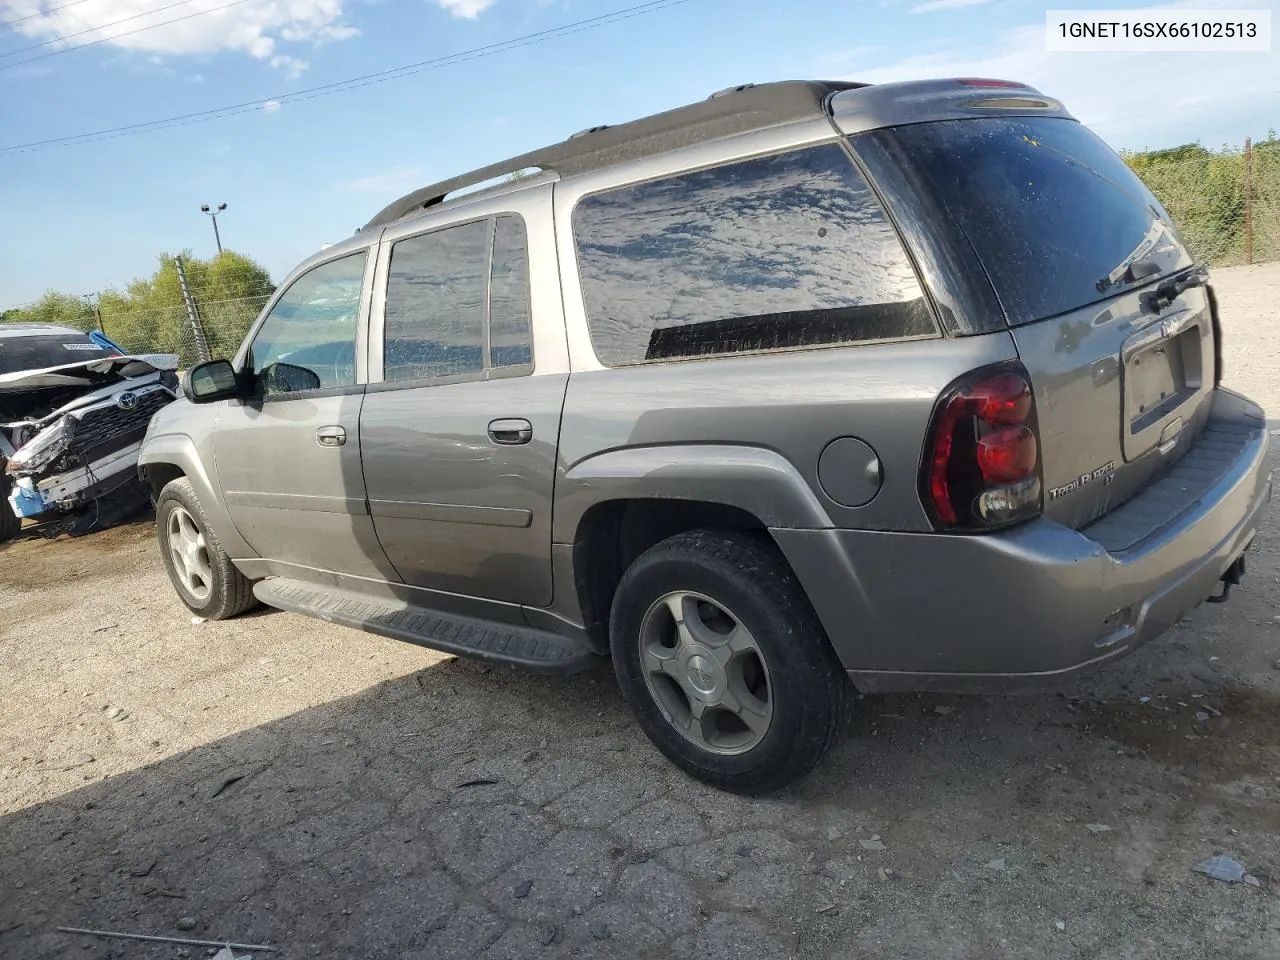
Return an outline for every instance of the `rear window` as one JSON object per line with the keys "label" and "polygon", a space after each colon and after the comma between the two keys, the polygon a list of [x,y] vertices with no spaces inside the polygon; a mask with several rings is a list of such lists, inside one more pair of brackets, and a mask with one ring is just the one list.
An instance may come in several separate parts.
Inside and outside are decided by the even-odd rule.
{"label": "rear window", "polygon": [[1138,283],[1171,273],[1193,263],[1163,206],[1118,156],[1082,124],[1058,118],[991,118],[924,123],[896,128],[890,133],[902,147],[898,155],[917,167],[923,182],[953,214],[984,265],[1012,325],[1054,316],[1105,299],[1135,282],[1127,268],[1140,260]]}
{"label": "rear window", "polygon": [[583,294],[594,351],[603,363],[614,366],[722,354],[799,348],[932,335],[936,329],[913,269],[881,207],[841,146],[829,144],[623,187],[583,198],[573,216]]}
{"label": "rear window", "polygon": [[14,337],[0,335],[0,374],[13,373],[65,365],[104,358],[115,354],[92,341],[88,336],[76,333]]}

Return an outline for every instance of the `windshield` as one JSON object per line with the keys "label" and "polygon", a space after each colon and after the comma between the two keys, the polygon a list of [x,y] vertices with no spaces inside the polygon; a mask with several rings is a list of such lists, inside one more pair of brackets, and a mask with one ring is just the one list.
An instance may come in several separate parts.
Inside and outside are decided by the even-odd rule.
{"label": "windshield", "polygon": [[1133,284],[1152,281],[1193,264],[1181,238],[1161,204],[1118,155],[1080,123],[1061,118],[994,118],[922,123],[893,129],[903,159],[917,166],[920,178],[957,220],[988,273],[1011,325],[1050,317],[1102,300]]}
{"label": "windshield", "polygon": [[86,335],[78,333],[44,334],[33,336],[0,336],[0,374],[13,373],[59,366],[104,358],[115,355],[113,351],[106,349],[94,342]]}

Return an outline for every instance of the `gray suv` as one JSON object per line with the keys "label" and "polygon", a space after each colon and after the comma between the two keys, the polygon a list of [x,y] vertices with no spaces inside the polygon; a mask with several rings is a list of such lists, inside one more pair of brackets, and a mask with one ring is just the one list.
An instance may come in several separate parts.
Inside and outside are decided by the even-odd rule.
{"label": "gray suv", "polygon": [[734,88],[692,105],[623,125],[593,128],[558,144],[419,190],[388,206],[352,238],[309,259],[284,281],[236,356],[188,370],[181,400],[153,418],[139,465],[155,494],[161,556],[182,599],[197,615],[229,618],[256,602],[442,650],[561,674],[611,657],[623,694],[657,748],[692,775],[732,791],[771,791],[810,770],[836,735],[850,686],[866,691],[1003,689],[1066,678],[1135,648],[1238,580],[1271,489],[1263,411],[1221,386],[1220,337],[1213,291],[1160,204],[1116,155],[1053,100],[1017,82],[966,79],[878,85],[793,82]]}

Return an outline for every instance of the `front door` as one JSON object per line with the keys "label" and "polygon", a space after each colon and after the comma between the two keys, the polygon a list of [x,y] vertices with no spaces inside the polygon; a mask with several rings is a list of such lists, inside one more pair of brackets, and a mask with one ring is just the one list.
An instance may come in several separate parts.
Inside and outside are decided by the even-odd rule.
{"label": "front door", "polygon": [[[382,356],[382,383],[371,383],[361,415],[361,436],[367,491],[377,535],[389,559],[406,583],[430,589],[537,607],[551,603],[551,507],[559,426],[567,380],[563,362],[534,356],[528,242],[523,217],[504,213],[384,242],[385,308],[373,311],[371,356]],[[549,269],[535,275],[542,284],[555,284],[553,249]]]}
{"label": "front door", "polygon": [[252,368],[259,387],[252,400],[225,402],[218,416],[214,437],[216,469],[227,509],[244,539],[281,574],[313,578],[316,570],[396,580],[378,543],[367,508],[360,456],[359,416],[364,397],[357,358],[366,272],[372,269],[367,249],[316,266],[295,279],[258,327],[243,364]]}

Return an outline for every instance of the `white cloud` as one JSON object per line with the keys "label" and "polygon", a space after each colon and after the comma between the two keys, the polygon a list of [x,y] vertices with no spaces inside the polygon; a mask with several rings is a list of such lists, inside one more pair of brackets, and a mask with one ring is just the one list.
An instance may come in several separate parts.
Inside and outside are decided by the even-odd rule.
{"label": "white cloud", "polygon": [[269,99],[262,102],[262,110],[267,113],[272,113],[279,112],[282,108],[280,101],[273,99]]}
{"label": "white cloud", "polygon": [[342,22],[342,0],[244,0],[229,6],[230,0],[193,0],[179,7],[157,10],[157,0],[87,0],[60,8],[57,0],[0,0],[0,23],[10,23],[13,31],[43,41],[76,35],[49,45],[51,50],[97,41],[117,48],[159,56],[205,54],[226,50],[239,51],[272,64],[296,77],[305,67],[305,61],[278,50],[280,42],[316,44],[353,37],[360,31]]}
{"label": "white cloud", "polygon": [[309,62],[287,55],[276,55],[271,58],[270,65],[275,68],[281,68],[285,70],[288,79],[298,79],[309,67]]}
{"label": "white cloud", "polygon": [[347,180],[338,184],[338,189],[345,192],[360,194],[371,194],[391,196],[399,196],[425,185],[428,181],[423,168],[419,166],[397,166]]}
{"label": "white cloud", "polygon": [[449,13],[453,17],[465,19],[474,19],[482,12],[494,4],[495,0],[436,0],[437,4]]}
{"label": "white cloud", "polygon": [[[1235,141],[1256,130],[1261,113],[1272,114],[1280,104],[1280,89],[1274,55],[1245,53],[1048,53],[1045,48],[1045,23],[1041,20],[1031,25],[1016,27],[994,34],[986,42],[954,41],[939,51],[914,55],[887,64],[868,56],[852,57],[831,73],[841,73],[848,79],[872,83],[948,77],[987,77],[1022,81],[1063,102],[1072,113],[1113,144],[1131,148],[1154,147],[1201,139],[1215,146],[1222,138]],[[1262,8],[1256,0],[1190,0],[1160,8]]]}
{"label": "white cloud", "polygon": [[910,13],[919,14],[958,9],[989,3],[993,0],[928,0],[911,8]]}

